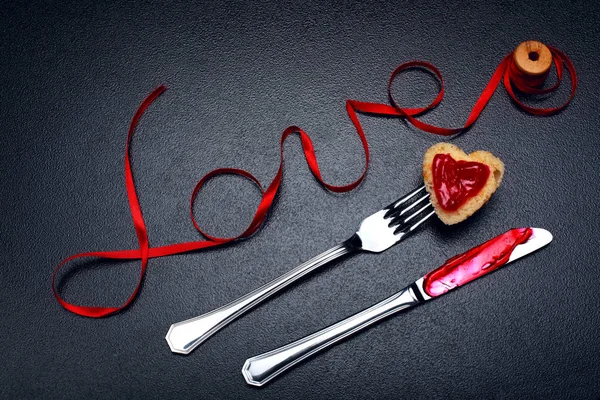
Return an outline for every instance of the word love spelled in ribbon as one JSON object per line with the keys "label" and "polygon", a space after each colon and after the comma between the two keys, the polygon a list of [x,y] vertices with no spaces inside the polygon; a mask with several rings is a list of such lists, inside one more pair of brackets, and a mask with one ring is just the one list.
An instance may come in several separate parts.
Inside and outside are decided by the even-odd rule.
{"label": "word love spelled in ribbon", "polygon": [[[476,120],[489,101],[502,79],[506,90],[519,107],[533,115],[551,115],[566,107],[574,95],[577,85],[577,78],[574,66],[565,54],[554,48],[549,47],[556,70],[557,84],[547,89],[538,88],[546,76],[534,78],[522,74],[513,61],[513,53],[506,56],[499,65],[474,106],[463,127],[457,128],[444,128],[431,125],[418,120],[416,116],[434,108],[442,101],[444,90],[442,75],[434,65],[421,61],[413,61],[402,64],[393,71],[388,84],[388,94],[392,105],[346,100],[346,111],[355,127],[364,149],[365,157],[365,169],[355,182],[342,186],[334,186],[323,181],[310,137],[301,128],[294,126],[288,127],[281,136],[280,145],[281,154],[279,168],[275,177],[265,191],[257,179],[251,174],[243,170],[226,168],[213,170],[202,178],[196,185],[192,193],[190,204],[190,214],[193,225],[206,239],[157,247],[150,247],[146,228],[134,182],[130,160],[129,149],[134,130],[145,110],[167,89],[163,86],[159,86],[141,103],[130,124],[125,149],[125,174],[127,195],[132,218],[139,245],[138,249],[111,251],[98,251],[75,254],[62,261],[55,270],[52,279],[52,289],[57,300],[65,309],[82,316],[97,318],[111,315],[127,307],[136,297],[146,270],[149,259],[188,252],[223,245],[237,239],[251,236],[264,221],[281,183],[283,164],[283,144],[287,137],[295,133],[299,133],[306,160],[311,171],[320,184],[329,190],[335,192],[347,192],[358,186],[364,178],[369,164],[369,151],[366,137],[358,119],[357,112],[374,115],[404,118],[416,127],[424,131],[440,135],[454,135],[470,127]],[[117,260],[141,260],[141,268],[139,279],[135,288],[124,304],[114,307],[88,306],[74,304],[66,301],[58,293],[55,282],[58,271],[68,262],[82,258],[97,258]],[[220,174],[233,174],[245,177],[255,183],[261,190],[262,198],[253,218],[246,230],[238,236],[233,238],[214,237],[202,232],[193,214],[193,204],[198,192],[208,180]],[[393,98],[391,90],[392,82],[399,73],[413,68],[423,68],[431,72],[439,79],[441,88],[437,96],[431,104],[423,108],[403,108]],[[563,65],[569,70],[572,87],[570,97],[562,106],[554,108],[535,108],[525,105],[517,99],[513,88],[528,94],[543,94],[551,92],[559,86],[563,76]]]}

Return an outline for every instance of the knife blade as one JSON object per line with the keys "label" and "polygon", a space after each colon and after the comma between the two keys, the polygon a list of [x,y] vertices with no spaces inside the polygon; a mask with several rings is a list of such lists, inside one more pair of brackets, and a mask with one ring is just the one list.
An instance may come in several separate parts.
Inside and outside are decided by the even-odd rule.
{"label": "knife blade", "polygon": [[311,335],[269,352],[247,359],[242,369],[242,373],[247,383],[254,386],[261,386],[305,359],[362,329],[392,314],[415,306],[439,296],[480,277],[488,274],[504,265],[531,253],[545,246],[552,241],[552,234],[546,230],[538,228],[517,228],[506,232],[464,253],[447,260],[443,265],[427,274],[399,292],[363,311]]}

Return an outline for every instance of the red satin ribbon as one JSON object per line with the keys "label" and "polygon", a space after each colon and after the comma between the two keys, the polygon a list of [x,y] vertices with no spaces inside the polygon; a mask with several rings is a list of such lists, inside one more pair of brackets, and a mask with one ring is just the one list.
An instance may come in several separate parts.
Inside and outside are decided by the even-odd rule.
{"label": "red satin ribbon", "polygon": [[[126,308],[137,295],[150,258],[160,257],[188,252],[221,245],[252,235],[264,221],[281,183],[283,167],[283,144],[287,137],[294,133],[300,133],[302,146],[309,168],[320,184],[329,190],[335,192],[347,192],[358,186],[364,178],[369,164],[369,151],[366,137],[358,119],[357,112],[385,116],[402,117],[419,129],[439,135],[453,135],[468,129],[476,120],[489,101],[503,77],[506,90],[519,107],[533,115],[551,115],[565,108],[574,96],[577,85],[577,78],[574,66],[565,54],[554,48],[550,47],[557,75],[557,83],[549,89],[538,89],[544,78],[533,80],[521,74],[514,64],[511,53],[503,59],[477,101],[463,127],[457,128],[442,128],[419,121],[417,116],[436,107],[443,100],[444,90],[444,82],[440,71],[432,64],[421,61],[413,61],[402,64],[393,71],[388,84],[388,93],[391,105],[347,100],[346,107],[348,115],[355,127],[363,146],[365,154],[365,168],[357,180],[347,185],[337,186],[324,182],[321,175],[311,139],[303,130],[295,126],[290,126],[283,132],[280,142],[280,165],[275,177],[265,191],[260,183],[252,174],[240,169],[225,168],[213,170],[202,178],[196,185],[192,193],[190,204],[190,215],[194,226],[207,240],[188,242],[150,248],[146,227],[136,191],[130,162],[129,149],[134,130],[144,112],[156,98],[166,90],[166,86],[159,86],[141,103],[132,120],[129,128],[125,151],[125,172],[127,196],[134,226],[138,240],[139,249],[79,253],[71,256],[61,262],[55,270],[52,279],[52,289],[57,300],[65,309],[82,316],[97,318],[107,316]],[[141,260],[141,269],[138,282],[133,292],[123,305],[116,307],[82,306],[65,301],[58,293],[55,284],[56,275],[64,265],[72,260],[91,257],[118,260]],[[233,238],[225,238],[210,236],[201,230],[193,214],[193,204],[198,192],[209,179],[222,174],[233,174],[242,176],[254,182],[261,190],[262,198],[251,223],[243,233]],[[424,108],[403,108],[394,100],[391,90],[392,83],[396,76],[404,71],[416,67],[427,69],[439,79],[442,88],[433,102]],[[522,92],[529,94],[544,94],[556,90],[560,84],[563,76],[563,63],[569,71],[572,89],[568,100],[561,106],[554,108],[536,108],[525,105],[516,96],[513,90],[513,86]]]}

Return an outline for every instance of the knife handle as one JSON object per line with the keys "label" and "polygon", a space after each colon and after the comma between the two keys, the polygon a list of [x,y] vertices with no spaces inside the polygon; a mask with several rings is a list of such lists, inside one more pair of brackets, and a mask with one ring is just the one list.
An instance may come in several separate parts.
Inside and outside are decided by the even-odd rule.
{"label": "knife handle", "polygon": [[294,365],[362,329],[380,320],[397,312],[416,305],[421,302],[415,294],[411,285],[394,295],[374,305],[369,308],[331,326],[304,338],[269,352],[247,359],[242,369],[242,373],[247,383],[254,386],[261,386]]}

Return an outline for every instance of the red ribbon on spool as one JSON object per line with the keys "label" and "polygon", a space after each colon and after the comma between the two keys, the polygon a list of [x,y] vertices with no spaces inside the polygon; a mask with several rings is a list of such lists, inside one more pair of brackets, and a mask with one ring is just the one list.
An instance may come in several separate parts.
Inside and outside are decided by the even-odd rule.
{"label": "red ribbon on spool", "polygon": [[[238,239],[251,236],[262,224],[273,202],[281,182],[283,169],[283,144],[287,137],[294,133],[299,133],[306,160],[311,171],[320,184],[329,190],[335,192],[347,192],[358,186],[364,178],[369,164],[369,151],[366,137],[358,119],[357,112],[375,115],[400,117],[405,119],[419,129],[438,135],[454,135],[466,130],[474,123],[489,101],[502,79],[509,95],[520,108],[534,115],[551,115],[565,108],[574,96],[577,86],[577,76],[574,66],[567,56],[561,50],[547,46],[556,69],[557,81],[551,88],[541,89],[540,85],[544,83],[548,73],[530,74],[519,62],[519,48],[505,57],[497,68],[480,96],[463,126],[458,128],[444,128],[424,123],[415,117],[434,108],[442,101],[444,93],[444,82],[440,71],[432,64],[422,61],[413,61],[402,64],[393,71],[388,84],[388,93],[391,105],[350,100],[346,100],[346,110],[357,131],[365,152],[365,169],[357,180],[347,185],[337,186],[326,183],[321,175],[311,139],[300,127],[290,126],[283,132],[280,142],[280,164],[276,175],[265,191],[257,179],[249,172],[239,169],[224,168],[211,171],[198,182],[193,190],[190,202],[190,215],[194,226],[207,240],[188,242],[150,248],[146,227],[136,191],[130,162],[129,147],[135,128],[146,109],[166,90],[166,86],[159,86],[141,103],[130,124],[125,150],[125,168],[126,188],[129,205],[140,249],[87,252],[75,254],[62,261],[55,270],[52,277],[52,290],[57,300],[65,309],[82,316],[97,318],[107,316],[120,311],[127,307],[137,295],[146,270],[149,259],[188,252],[222,245]],[[86,306],[73,304],[63,299],[58,293],[55,283],[57,273],[66,264],[73,260],[91,257],[116,260],[141,260],[141,270],[136,287],[124,304],[114,307]],[[222,174],[233,174],[245,177],[255,183],[261,190],[262,198],[250,224],[243,233],[233,238],[214,237],[202,232],[193,214],[193,205],[197,194],[206,182],[216,176]],[[441,89],[432,103],[422,108],[406,108],[399,106],[392,96],[391,89],[393,80],[402,72],[415,67],[425,68],[434,74],[440,81]],[[513,87],[526,94],[544,94],[552,92],[558,88],[563,78],[563,65],[569,72],[571,83],[571,92],[567,101],[559,107],[551,108],[536,108],[525,105],[515,95]]]}

